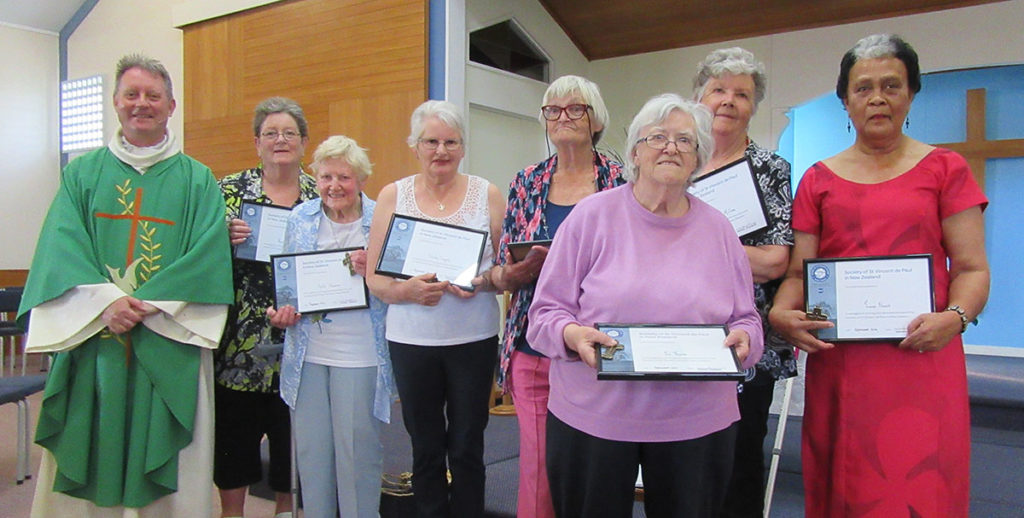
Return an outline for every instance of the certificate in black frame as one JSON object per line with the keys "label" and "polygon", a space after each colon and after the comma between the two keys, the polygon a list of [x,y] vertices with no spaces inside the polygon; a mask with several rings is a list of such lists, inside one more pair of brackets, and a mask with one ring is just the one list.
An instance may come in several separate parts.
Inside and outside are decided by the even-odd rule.
{"label": "certificate in black frame", "polygon": [[[450,281],[452,284],[471,291],[475,288],[470,281],[477,276],[489,235],[487,231],[464,227],[406,215],[392,214],[384,241],[375,269],[376,274],[402,279],[407,279],[423,273],[438,273],[438,281]],[[456,266],[463,271],[473,271],[471,275],[463,282],[458,279],[449,279],[435,271],[427,271],[410,274],[405,269],[407,265],[410,243],[415,227],[422,225],[451,229],[471,235],[479,239],[479,246],[475,248],[475,257],[465,257],[466,262]]]}
{"label": "certificate in black frame", "polygon": [[702,328],[721,329],[723,342],[728,333],[728,326],[713,324],[638,324],[616,323],[596,323],[594,327],[620,342],[618,345],[624,348],[620,351],[611,351],[610,360],[608,348],[602,348],[598,353],[597,379],[602,380],[635,380],[658,381],[742,381],[746,374],[733,348],[722,347],[730,356],[736,370],[727,372],[717,371],[651,372],[638,372],[633,368],[632,352],[629,343],[621,343],[621,339],[629,339],[625,336],[615,335],[615,331],[624,328]]}
{"label": "certificate in black frame", "polygon": [[[809,319],[833,322],[834,327],[819,330],[815,333],[819,340],[832,343],[855,342],[897,342],[906,338],[905,325],[902,334],[889,334],[874,336],[840,336],[841,331],[838,316],[842,310],[838,306],[835,283],[838,275],[835,263],[863,262],[910,261],[921,262],[920,267],[927,268],[927,306],[923,308],[930,312],[935,312],[934,274],[931,253],[923,254],[889,255],[825,258],[809,258],[803,260],[803,273],[804,307]],[[899,285],[899,292],[908,293],[911,289],[918,294],[922,294],[926,290],[919,286]],[[905,319],[907,324],[918,315],[914,314]]]}
{"label": "certificate in black frame", "polygon": [[539,246],[550,247],[552,243],[552,239],[547,239],[545,240],[521,241],[522,242],[508,243],[507,248],[514,262],[520,262],[526,258],[533,246]]}
{"label": "certificate in black frame", "polygon": [[334,306],[312,309],[302,306],[299,291],[295,258],[316,255],[350,254],[351,252],[365,249],[361,247],[346,248],[279,254],[271,256],[272,277],[276,309],[290,304],[300,313],[326,313],[336,311],[356,310],[369,308],[369,291],[364,278],[355,273],[347,256],[339,263],[344,267],[336,268],[338,275],[345,275],[361,278],[363,299],[359,304]]}
{"label": "certificate in black frame", "polygon": [[769,220],[767,208],[764,202],[764,196],[755,174],[754,169],[748,158],[745,156],[741,158],[712,171],[694,180],[690,192],[703,201],[705,201],[698,193],[700,184],[710,181],[733,168],[744,161],[747,165],[747,171],[756,194],[757,202],[764,224],[747,230],[741,234],[737,233],[740,238],[745,238],[769,227]]}
{"label": "certificate in black frame", "polygon": [[269,256],[279,254],[282,250],[271,250],[268,254],[268,261],[258,260],[258,243],[262,211],[267,209],[284,211],[290,213],[292,208],[249,200],[242,200],[240,204],[239,217],[249,225],[252,231],[246,241],[234,246],[233,257],[240,260],[253,262],[270,263]]}

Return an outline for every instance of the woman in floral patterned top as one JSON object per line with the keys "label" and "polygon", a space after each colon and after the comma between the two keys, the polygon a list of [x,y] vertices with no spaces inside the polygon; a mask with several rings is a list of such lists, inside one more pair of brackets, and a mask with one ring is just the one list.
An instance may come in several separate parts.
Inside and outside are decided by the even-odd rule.
{"label": "woman in floral patterned top", "polygon": [[522,262],[514,262],[508,251],[509,243],[553,239],[558,226],[579,200],[589,195],[625,183],[620,177],[621,165],[596,151],[595,146],[608,123],[608,113],[596,84],[584,78],[570,75],[555,80],[545,92],[539,118],[556,150],[554,155],[517,173],[511,185],[500,243],[499,266],[491,270],[491,280],[498,288],[512,292],[503,339],[499,383],[512,394],[520,429],[520,473],[517,516],[543,518],[554,516],[545,463],[545,454],[549,359],[533,349],[526,341],[527,315],[541,267],[547,254],[547,247],[534,246]]}
{"label": "woman in floral patterned top", "polygon": [[[284,331],[271,326],[265,311],[274,304],[272,276],[269,263],[234,260],[235,303],[229,312],[226,328],[215,357],[216,401],[214,480],[219,489],[224,517],[242,516],[247,487],[263,478],[259,444],[265,434],[270,442],[270,487],[274,490],[278,517],[289,517],[291,508],[290,485],[290,434],[289,411],[279,394],[280,357]],[[301,162],[308,139],[308,126],[301,107],[290,99],[275,97],[264,100],[256,107],[253,124],[255,146],[262,165],[223,178],[219,183],[226,202],[230,238],[233,246],[244,242],[252,231],[239,217],[242,200],[289,207],[317,197],[316,181],[301,170]]]}
{"label": "woman in floral patterned top", "polygon": [[747,135],[750,120],[765,93],[766,79],[763,65],[748,51],[736,47],[712,51],[699,65],[695,85],[695,98],[714,112],[713,131],[715,150],[711,160],[699,174],[706,174],[745,158],[754,173],[767,214],[768,227],[741,237],[753,273],[755,304],[764,325],[764,353],[746,382],[741,385],[738,399],[741,417],[739,423],[733,473],[721,516],[762,517],[765,466],[763,442],[767,432],[767,419],[776,380],[795,376],[797,372],[793,348],[768,323],[767,314],[787,266],[792,243],[790,165],[786,160],[752,142]]}

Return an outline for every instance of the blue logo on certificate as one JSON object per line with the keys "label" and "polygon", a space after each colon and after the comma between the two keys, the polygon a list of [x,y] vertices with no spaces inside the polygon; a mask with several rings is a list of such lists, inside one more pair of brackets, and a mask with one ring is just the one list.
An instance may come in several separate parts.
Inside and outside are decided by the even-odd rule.
{"label": "blue logo on certificate", "polygon": [[283,260],[278,263],[278,267],[282,270],[286,270],[290,268],[290,264],[287,260]]}
{"label": "blue logo on certificate", "polygon": [[410,226],[408,222],[398,222],[396,226],[398,230],[404,231],[408,230]]}
{"label": "blue logo on certificate", "polygon": [[813,281],[819,282],[823,282],[829,279],[831,275],[829,270],[827,266],[823,265],[816,265],[811,271],[811,277]]}

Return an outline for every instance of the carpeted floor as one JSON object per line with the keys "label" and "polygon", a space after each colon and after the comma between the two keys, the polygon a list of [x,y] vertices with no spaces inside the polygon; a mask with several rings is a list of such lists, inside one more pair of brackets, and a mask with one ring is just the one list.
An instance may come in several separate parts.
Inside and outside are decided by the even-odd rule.
{"label": "carpeted floor", "polygon": [[[1024,433],[1024,359],[969,357],[968,364],[971,372],[972,424],[971,516],[989,518],[1024,518]],[[487,517],[514,517],[518,481],[518,432],[515,417],[491,416],[485,439],[485,462],[487,466]],[[0,518],[28,518],[35,478],[22,485],[14,484],[16,406],[11,404],[0,406],[0,487]],[[771,518],[803,517],[802,499],[803,495],[799,461],[800,419],[792,416],[787,425],[771,512]],[[411,469],[411,447],[401,419],[400,408],[396,406],[393,413],[396,419],[384,428],[385,468],[387,473],[395,475]],[[251,518],[271,518],[274,505],[265,486],[254,486],[247,502],[247,515]],[[381,518],[406,518],[409,501],[385,498]],[[41,394],[30,397],[33,430]],[[33,444],[31,463],[33,472],[37,469],[41,450]],[[778,418],[772,416],[766,448],[767,456]],[[634,517],[645,517],[639,502],[634,510]]]}

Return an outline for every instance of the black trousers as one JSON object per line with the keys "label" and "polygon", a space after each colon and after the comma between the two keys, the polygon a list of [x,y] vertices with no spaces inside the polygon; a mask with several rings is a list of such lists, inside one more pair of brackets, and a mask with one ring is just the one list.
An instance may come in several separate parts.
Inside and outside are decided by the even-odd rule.
{"label": "black trousers", "polygon": [[549,412],[547,423],[547,467],[556,517],[562,518],[628,518],[632,516],[635,484],[639,466],[643,467],[645,513],[650,518],[710,518],[717,515],[731,470],[735,440],[735,425],[696,439],[670,442],[642,443],[615,441],[598,438],[573,428]]}
{"label": "black trousers", "polygon": [[[394,372],[401,403],[404,424],[411,438],[413,454],[413,474],[412,483],[417,516],[422,518],[481,517],[484,511],[485,469],[483,462],[484,432],[489,416],[489,400],[497,353],[498,340],[496,336],[478,342],[449,346],[421,346],[389,342]],[[452,481],[448,485],[446,469],[451,469]]]}
{"label": "black trousers", "polygon": [[741,417],[738,423],[733,470],[720,518],[762,518],[763,508],[765,490],[766,465],[763,447],[767,431],[767,422],[773,398],[774,378],[759,370],[753,380],[744,383],[742,392],[737,395]]}

